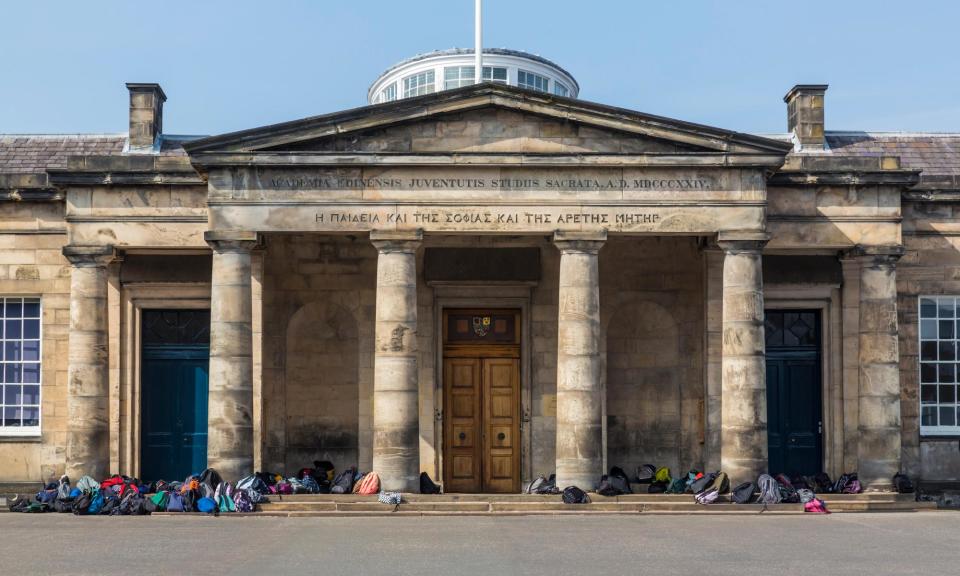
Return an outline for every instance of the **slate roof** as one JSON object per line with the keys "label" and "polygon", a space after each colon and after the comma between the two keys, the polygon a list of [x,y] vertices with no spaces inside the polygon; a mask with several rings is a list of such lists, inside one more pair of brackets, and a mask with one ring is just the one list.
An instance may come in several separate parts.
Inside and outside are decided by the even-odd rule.
{"label": "slate roof", "polygon": [[68,135],[0,135],[0,174],[42,174],[48,169],[67,168],[67,157],[77,155],[107,155],[120,154],[123,150],[126,140],[126,134]]}
{"label": "slate roof", "polygon": [[924,176],[960,175],[960,134],[936,133],[882,133],[860,132],[833,132],[827,131],[826,137],[830,150],[837,154],[846,154],[860,156],[900,156],[902,168],[922,170]]}

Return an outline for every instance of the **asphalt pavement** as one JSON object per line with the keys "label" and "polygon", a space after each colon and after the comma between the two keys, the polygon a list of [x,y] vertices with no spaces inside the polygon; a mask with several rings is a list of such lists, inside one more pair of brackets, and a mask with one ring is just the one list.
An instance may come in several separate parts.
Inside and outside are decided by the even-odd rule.
{"label": "asphalt pavement", "polygon": [[0,514],[0,576],[49,574],[196,575],[409,575],[644,575],[858,575],[960,574],[960,511],[934,512],[774,516],[600,516],[311,518],[227,517],[80,517],[56,514]]}

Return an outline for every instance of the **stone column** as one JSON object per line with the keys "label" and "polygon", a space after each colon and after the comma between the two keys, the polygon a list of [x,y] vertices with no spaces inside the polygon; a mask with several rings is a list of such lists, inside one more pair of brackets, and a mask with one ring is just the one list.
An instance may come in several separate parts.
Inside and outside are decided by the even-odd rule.
{"label": "stone column", "polygon": [[859,336],[859,412],[858,473],[860,480],[866,490],[892,490],[892,476],[901,470],[901,425],[896,270],[896,263],[903,251],[893,249],[879,253],[864,253],[861,258]]}
{"label": "stone column", "polygon": [[70,327],[68,346],[68,361],[66,474],[75,479],[87,474],[99,480],[110,475],[108,349],[107,266],[115,255],[113,246],[65,246],[62,253],[71,262]]}
{"label": "stone column", "polygon": [[764,317],[761,252],[767,240],[766,234],[746,234],[735,237],[727,237],[722,232],[718,243],[724,251],[722,297],[722,364],[721,387],[722,396],[721,413],[721,470],[727,473],[734,485],[746,481],[754,481],[768,469],[767,407],[766,403]]}
{"label": "stone column", "polygon": [[422,232],[371,231],[370,239],[378,250],[376,308],[374,376],[373,441],[373,469],[379,474],[383,490],[409,492],[417,492],[419,488],[419,397],[417,343],[417,287],[416,252],[422,240]]}
{"label": "stone column", "polygon": [[560,488],[574,485],[590,491],[599,480],[603,470],[602,418],[603,390],[601,377],[598,254],[608,235],[605,231],[598,233],[555,232],[554,242],[560,251],[557,378],[556,467],[557,483]]}
{"label": "stone column", "polygon": [[207,231],[204,238],[213,250],[211,292],[210,344],[208,411],[208,466],[214,468],[228,481],[234,482],[253,472],[254,449],[253,422],[254,403],[253,394],[251,270],[251,250],[257,245],[257,234],[252,232],[229,232]]}

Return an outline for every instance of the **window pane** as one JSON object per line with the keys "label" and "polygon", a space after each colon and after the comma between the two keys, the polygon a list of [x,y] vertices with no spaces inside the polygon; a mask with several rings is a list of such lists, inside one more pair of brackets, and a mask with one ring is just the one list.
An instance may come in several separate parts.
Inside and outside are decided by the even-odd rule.
{"label": "window pane", "polygon": [[934,300],[929,298],[922,298],[920,308],[921,318],[936,318],[936,304]]}
{"label": "window pane", "polygon": [[22,365],[22,383],[40,383],[40,363],[26,363]]}
{"label": "window pane", "polygon": [[20,341],[7,341],[4,345],[4,360],[8,362],[13,361],[18,361],[22,360],[22,345]]}
{"label": "window pane", "polygon": [[933,385],[921,385],[921,403],[926,404],[935,404],[937,401],[937,386]]}
{"label": "window pane", "polygon": [[20,338],[22,333],[22,321],[19,319],[9,319],[5,321],[5,338],[9,339],[13,339]]}
{"label": "window pane", "polygon": [[28,339],[37,339],[40,335],[40,319],[25,319],[23,322],[23,338]]}
{"label": "window pane", "polygon": [[21,419],[22,409],[18,407],[6,407],[4,410],[4,426],[21,426]]}
{"label": "window pane", "polygon": [[18,318],[22,317],[22,299],[15,299],[9,298],[6,299],[5,312],[5,318]]}
{"label": "window pane", "polygon": [[938,381],[941,383],[951,383],[955,382],[955,364],[942,363],[938,365]]}
{"label": "window pane", "polygon": [[936,364],[930,363],[922,363],[920,368],[921,376],[921,383],[935,383],[937,380],[937,373]]}
{"label": "window pane", "polygon": [[21,364],[6,364],[4,368],[4,382],[8,384],[13,383],[19,384],[21,381]]}
{"label": "window pane", "polygon": [[940,419],[939,426],[956,426],[956,411],[954,406],[949,406],[945,407],[940,407]]}
{"label": "window pane", "polygon": [[945,385],[939,385],[939,403],[944,404],[951,404],[955,403],[955,390],[956,386],[953,384],[949,384]]}
{"label": "window pane", "polygon": [[921,360],[926,361],[937,361],[937,342],[921,342]]}
{"label": "window pane", "polygon": [[924,406],[921,410],[921,425],[926,426],[937,426],[937,406]]}
{"label": "window pane", "polygon": [[39,385],[25,385],[23,388],[23,404],[28,405],[39,405],[40,389]]}
{"label": "window pane", "polygon": [[954,302],[953,298],[939,298],[938,301],[938,316],[941,318],[954,318]]}
{"label": "window pane", "polygon": [[946,342],[941,341],[938,345],[939,351],[939,360],[944,361],[955,361],[955,344],[953,340]]}
{"label": "window pane", "polygon": [[22,349],[23,361],[40,361],[40,340],[27,340],[23,342]]}
{"label": "window pane", "polygon": [[25,299],[24,301],[23,316],[26,318],[40,318],[40,303],[39,299]]}
{"label": "window pane", "polygon": [[4,392],[3,403],[6,405],[20,405],[22,396],[22,386],[18,385],[10,385],[8,384],[4,386]]}
{"label": "window pane", "polygon": [[39,407],[25,407],[23,410],[23,426],[39,426]]}

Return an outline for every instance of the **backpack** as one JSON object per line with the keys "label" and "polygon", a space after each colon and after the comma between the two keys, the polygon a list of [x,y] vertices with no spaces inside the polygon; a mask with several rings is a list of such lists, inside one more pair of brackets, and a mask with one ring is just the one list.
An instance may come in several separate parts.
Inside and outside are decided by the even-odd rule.
{"label": "backpack", "polygon": [[[527,486],[524,493],[529,494],[535,494],[539,490],[540,486],[546,483],[546,479],[543,475],[539,476],[529,484]],[[424,475],[426,475],[426,471],[421,474],[421,485],[423,480]],[[421,493],[425,493],[423,491],[422,485],[421,486]]]}
{"label": "backpack", "polygon": [[759,501],[764,504],[777,504],[781,502],[782,498],[779,485],[775,479],[768,474],[763,474],[758,479],[758,485],[760,492]]}
{"label": "backpack", "polygon": [[424,471],[420,475],[419,481],[421,494],[441,494],[441,487],[437,484],[433,482],[428,473]]}
{"label": "backpack", "polygon": [[559,494],[560,491],[556,485],[556,474],[551,474],[548,478],[545,483],[540,486],[537,491],[538,494]]}
{"label": "backpack", "polygon": [[[326,483],[330,483],[334,477],[334,472],[335,468],[332,462],[328,461],[313,461],[314,468],[318,473],[321,476],[326,479]],[[318,483],[320,480],[318,477]]]}
{"label": "backpack", "polygon": [[834,485],[833,490],[834,493],[843,493],[845,486],[849,484],[851,480],[857,477],[855,472],[852,474],[842,474],[838,479]]}
{"label": "backpack", "polygon": [[797,490],[790,484],[783,484],[778,482],[778,488],[781,494],[781,501],[784,503],[800,503],[801,499]]}
{"label": "backpack", "polygon": [[167,505],[169,501],[169,492],[158,492],[152,496],[149,500],[153,505],[153,509],[161,512],[166,510]]}
{"label": "backpack", "polygon": [[29,504],[28,500],[22,496],[16,493],[12,498],[8,499],[8,507],[11,512],[21,512],[25,510]]}
{"label": "backpack", "polygon": [[99,490],[100,484],[89,476],[83,476],[77,483],[77,488],[86,493],[92,493]]}
{"label": "backpack", "polygon": [[69,478],[67,475],[62,475],[59,480],[57,487],[57,500],[65,500],[70,498],[70,494],[72,491]]}
{"label": "backpack", "polygon": [[312,475],[306,475],[301,478],[300,482],[301,482],[308,493],[316,494],[320,492],[320,486],[316,480]]}
{"label": "backpack", "polygon": [[109,489],[101,489],[101,493],[103,498],[103,503],[98,514],[105,515],[110,515],[115,513],[114,511],[118,509],[120,501],[119,495],[114,490],[107,488]]}
{"label": "backpack", "polygon": [[654,480],[660,483],[669,484],[671,480],[670,470],[666,467],[662,467],[657,469],[654,476]]}
{"label": "backpack", "polygon": [[211,497],[214,495],[217,488],[223,481],[223,480],[219,473],[213,468],[207,468],[199,476],[198,480],[201,485],[200,492],[203,497]]}
{"label": "backpack", "polygon": [[668,488],[672,488],[672,486],[667,486],[666,484],[658,482],[654,482],[649,484],[647,492],[651,494],[664,493],[669,491]]}
{"label": "backpack", "polygon": [[72,512],[76,515],[83,515],[87,514],[93,498],[92,494],[84,492],[74,499]]}
{"label": "backpack", "polygon": [[169,493],[168,499],[166,505],[166,511],[171,512],[182,512],[186,511],[182,494],[174,491]]}
{"label": "backpack", "polygon": [[637,468],[637,476],[636,481],[639,483],[652,483],[655,477],[656,471],[656,467],[651,464],[645,464]]}
{"label": "backpack", "polygon": [[398,492],[380,492],[378,496],[378,500],[380,503],[393,505],[397,507],[401,504],[402,500],[402,494]]}
{"label": "backpack", "polygon": [[714,472],[714,473],[703,474],[688,486],[690,490],[693,494],[698,494],[707,490],[712,485],[718,474]]}
{"label": "backpack", "polygon": [[198,512],[205,513],[210,513],[214,512],[217,508],[217,503],[211,498],[203,497],[197,500],[196,507]]}
{"label": "backpack", "polygon": [[720,493],[714,488],[710,488],[696,494],[694,498],[695,498],[696,503],[703,505],[715,503]]}
{"label": "backpack", "polygon": [[816,493],[832,493],[834,490],[834,484],[827,473],[821,472],[815,475],[814,480],[815,484],[814,489]]}
{"label": "backpack", "polygon": [[590,502],[589,498],[585,492],[576,486],[567,486],[562,493],[562,501],[566,504],[585,504]]}
{"label": "backpack", "polygon": [[296,478],[292,477],[288,478],[286,482],[290,485],[293,494],[300,494],[309,493],[310,491],[305,484]]}
{"label": "backpack", "polygon": [[858,494],[862,492],[862,487],[858,479],[854,478],[844,487],[843,493],[850,494]]}
{"label": "backpack", "polygon": [[370,472],[364,476],[354,489],[354,493],[361,495],[370,495],[377,494],[380,490],[380,480],[378,474],[375,472]]}
{"label": "backpack", "polygon": [[630,481],[624,470],[619,467],[615,466],[610,469],[608,481],[622,494],[628,494],[632,493],[630,486]]}
{"label": "backpack", "polygon": [[232,497],[233,492],[233,488],[231,484],[227,482],[221,482],[216,488],[214,500],[217,504],[217,509],[221,512],[235,512],[237,511],[235,503]]}
{"label": "backpack", "polygon": [[95,515],[99,514],[104,503],[104,498],[103,493],[99,490],[97,490],[91,494],[90,503],[85,513],[91,515]]}
{"label": "backpack", "polygon": [[36,502],[44,504],[52,505],[56,499],[58,494],[58,489],[56,484],[50,482],[46,487],[36,494],[35,499]]}
{"label": "backpack", "polygon": [[293,486],[287,481],[281,481],[269,487],[272,493],[280,495],[287,494],[293,494],[294,490]]}
{"label": "backpack", "polygon": [[857,473],[849,473],[847,474],[843,474],[838,480],[834,488],[836,493],[856,494],[863,491],[858,479]]}
{"label": "backpack", "polygon": [[259,475],[252,475],[244,478],[238,482],[236,487],[241,490],[252,491],[258,494],[269,494],[270,490],[269,487]]}
{"label": "backpack", "polygon": [[823,500],[814,497],[814,498],[804,504],[804,512],[810,513],[825,514],[830,514],[830,512],[827,508]]}
{"label": "backpack", "polygon": [[[249,495],[249,491],[243,490],[238,490],[234,493],[233,497],[235,508],[237,512],[253,512],[255,507],[254,503]],[[311,481],[314,478],[310,477]]]}
{"label": "backpack", "polygon": [[609,480],[609,475],[603,475],[600,482],[596,487],[595,492],[599,495],[609,497],[616,496],[620,494],[620,492],[614,488]]}
{"label": "backpack", "polygon": [[[665,492],[671,494],[683,494],[687,489],[687,481],[682,478],[677,478],[668,485],[664,485],[664,489],[660,492]],[[652,487],[660,483],[655,483],[650,485]]]}
{"label": "backpack", "polygon": [[809,502],[815,498],[814,492],[805,488],[801,488],[796,491],[800,502],[805,504]]}
{"label": "backpack", "polygon": [[53,508],[56,512],[63,513],[69,513],[73,512],[73,507],[74,501],[68,498],[66,499],[59,499],[55,500],[53,504]]}
{"label": "backpack", "polygon": [[732,499],[734,503],[741,504],[747,504],[752,502],[756,488],[755,484],[751,482],[744,482],[733,489],[732,494]]}
{"label": "backpack", "polygon": [[898,473],[893,476],[893,483],[897,492],[903,494],[910,493],[914,493],[914,487],[908,476],[902,473]]}
{"label": "backpack", "polygon": [[120,515],[140,515],[147,514],[147,511],[144,505],[146,499],[138,492],[129,491],[122,499],[116,513]]}
{"label": "backpack", "polygon": [[333,482],[334,486],[330,489],[332,493],[351,493],[353,488],[354,480],[354,475],[356,472],[356,467],[352,467],[337,474]]}
{"label": "backpack", "polygon": [[724,494],[729,492],[730,488],[730,483],[727,474],[723,472],[717,472],[714,476],[713,481],[708,485],[707,489],[716,489],[719,494]]}

